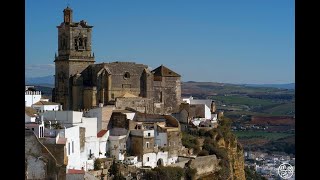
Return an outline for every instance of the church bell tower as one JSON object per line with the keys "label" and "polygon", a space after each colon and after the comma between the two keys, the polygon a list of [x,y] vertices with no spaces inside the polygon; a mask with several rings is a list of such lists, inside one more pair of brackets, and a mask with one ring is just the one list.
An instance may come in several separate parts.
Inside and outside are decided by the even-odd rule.
{"label": "church bell tower", "polygon": [[72,110],[72,76],[79,74],[87,67],[95,62],[91,47],[91,41],[92,37],[91,34],[93,26],[89,26],[87,22],[83,20],[79,22],[73,22],[73,11],[70,7],[66,7],[63,11],[63,21],[58,27],[58,55],[55,55],[55,87],[53,90],[53,101],[62,104],[64,110]]}

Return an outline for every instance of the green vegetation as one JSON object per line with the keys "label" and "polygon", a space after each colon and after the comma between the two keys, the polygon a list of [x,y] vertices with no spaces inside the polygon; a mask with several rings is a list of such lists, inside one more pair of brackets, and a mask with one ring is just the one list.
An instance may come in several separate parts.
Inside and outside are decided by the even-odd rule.
{"label": "green vegetation", "polygon": [[102,168],[101,167],[101,163],[102,163],[101,159],[97,158],[94,162],[94,170],[101,170]]}
{"label": "green vegetation", "polygon": [[263,110],[263,112],[268,114],[275,115],[293,115],[295,111],[295,103],[291,102],[292,103],[284,103],[273,107],[268,109]]}
{"label": "green vegetation", "polygon": [[240,105],[255,106],[263,106],[272,105],[276,103],[269,100],[255,98],[251,98],[246,96],[238,95],[237,95],[220,96],[220,95],[218,96],[214,96],[213,98],[217,101],[221,102],[223,104],[236,104]]}
{"label": "green vegetation", "polygon": [[[184,171],[185,170],[179,167],[174,167],[166,166],[168,167],[161,166],[159,167],[157,167],[151,170],[147,170],[143,175],[143,178],[141,179],[156,180],[181,180],[182,176],[183,178],[185,173]],[[193,172],[188,172],[191,173],[190,175],[192,175]]]}
{"label": "green vegetation", "polygon": [[245,167],[245,174],[246,180],[267,180],[266,178],[257,173],[254,169],[254,168],[246,166]]}
{"label": "green vegetation", "polygon": [[234,131],[233,133],[240,139],[258,138],[262,138],[270,140],[275,140],[286,137],[294,135],[291,133],[274,132],[258,131]]}
{"label": "green vegetation", "polygon": [[120,171],[119,172],[118,163],[117,165],[114,158],[113,163],[110,167],[109,170],[110,176],[113,176],[113,180],[125,180],[124,175],[123,177]]}
{"label": "green vegetation", "polygon": [[185,132],[182,132],[182,142],[183,146],[185,146],[187,148],[191,148],[193,149],[193,153],[196,154],[200,151],[200,148],[199,143],[197,139],[197,137],[191,135]]}
{"label": "green vegetation", "polygon": [[185,179],[188,180],[194,180],[195,178],[195,176],[197,172],[197,170],[195,169],[190,168],[188,164],[187,165],[185,169]]}
{"label": "green vegetation", "polygon": [[259,148],[259,149],[264,151],[268,153],[277,152],[284,152],[288,154],[292,154],[295,155],[295,136],[293,135],[291,136],[286,137],[273,141],[271,141]]}

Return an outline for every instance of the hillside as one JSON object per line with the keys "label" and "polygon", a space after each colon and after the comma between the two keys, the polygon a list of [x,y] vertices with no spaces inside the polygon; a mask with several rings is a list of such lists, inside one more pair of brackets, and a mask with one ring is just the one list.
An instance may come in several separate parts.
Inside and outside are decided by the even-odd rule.
{"label": "hillside", "polygon": [[54,75],[48,75],[50,76],[38,77],[26,77],[25,80],[25,84],[30,85],[42,85],[50,87],[53,87],[54,85]]}

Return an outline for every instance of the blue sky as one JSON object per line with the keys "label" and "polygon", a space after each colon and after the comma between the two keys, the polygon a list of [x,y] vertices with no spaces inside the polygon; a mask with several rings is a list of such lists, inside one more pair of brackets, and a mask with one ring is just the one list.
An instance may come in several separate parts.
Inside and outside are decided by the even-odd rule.
{"label": "blue sky", "polygon": [[96,59],[96,63],[118,61],[132,61],[145,64],[155,68],[162,64],[182,75],[182,81],[197,81],[233,83],[290,83],[295,81],[295,61],[294,0],[288,0],[206,0],[99,0],[56,0],[52,1],[34,0],[26,0],[26,22],[25,26],[26,44],[26,77],[54,75],[54,55],[57,50],[57,27],[63,20],[63,9],[69,4],[73,11],[73,21],[86,20],[89,25],[93,25],[93,35],[92,46]]}

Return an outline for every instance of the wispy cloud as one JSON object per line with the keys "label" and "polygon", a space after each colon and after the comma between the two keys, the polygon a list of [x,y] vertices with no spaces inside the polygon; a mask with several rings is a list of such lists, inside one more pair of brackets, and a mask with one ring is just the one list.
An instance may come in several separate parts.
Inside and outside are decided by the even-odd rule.
{"label": "wispy cloud", "polygon": [[26,64],[25,67],[25,76],[28,77],[38,77],[52,75],[54,74],[55,66],[54,64]]}

